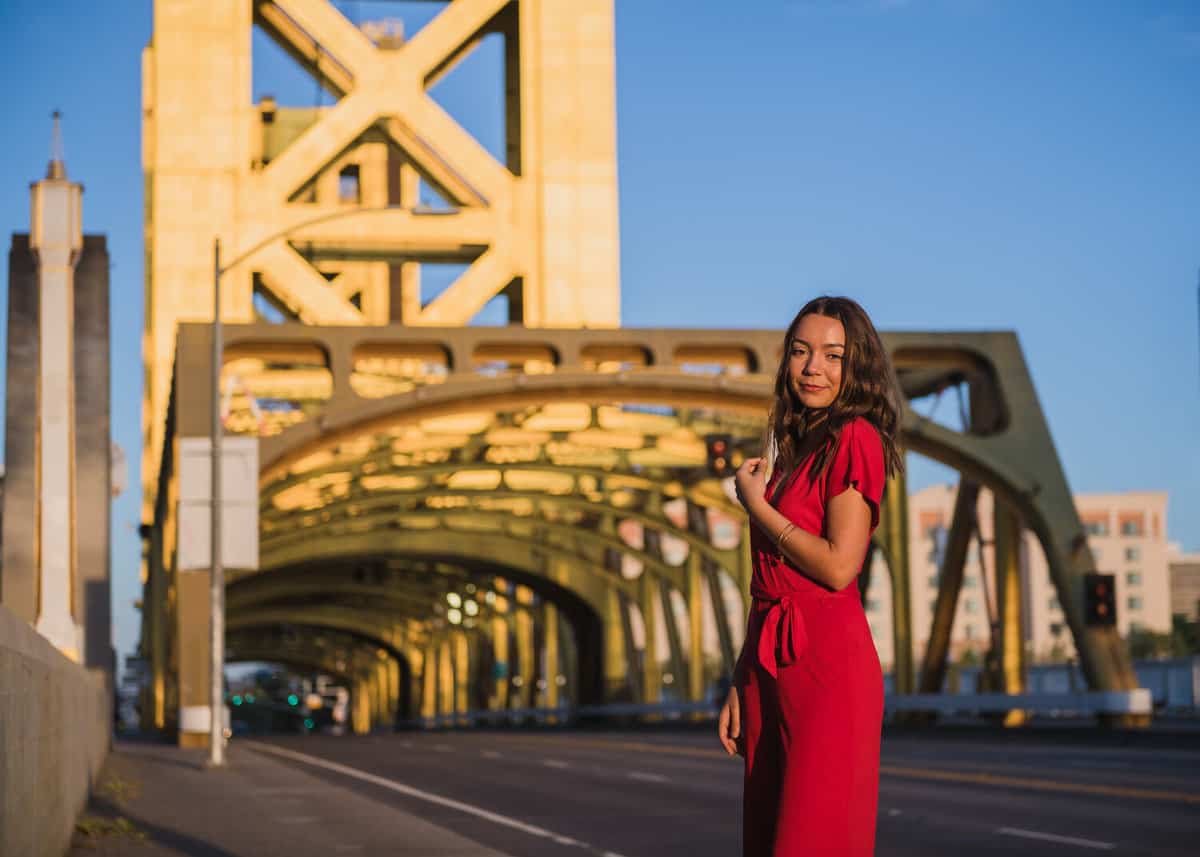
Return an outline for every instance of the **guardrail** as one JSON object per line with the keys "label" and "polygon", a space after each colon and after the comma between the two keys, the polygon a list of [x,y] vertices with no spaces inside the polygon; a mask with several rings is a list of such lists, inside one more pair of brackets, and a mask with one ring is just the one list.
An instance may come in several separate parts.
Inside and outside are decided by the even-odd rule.
{"label": "guardrail", "polygon": [[1072,693],[1037,693],[1009,694],[999,693],[890,695],[885,697],[885,717],[901,712],[935,712],[941,714],[982,714],[1022,710],[1040,715],[1057,716],[1089,716],[1115,714],[1151,714],[1153,709],[1153,699],[1149,689],[1140,688],[1130,691],[1083,691]]}
{"label": "guardrail", "polygon": [[[1140,688],[1130,691],[1082,691],[1073,693],[895,694],[885,695],[885,718],[900,712],[932,712],[940,714],[982,714],[1021,710],[1043,716],[1060,717],[1153,713],[1153,699],[1150,689]],[[580,721],[631,718],[646,721],[714,720],[719,710],[713,702],[694,703],[592,705],[572,707],[473,710],[413,719],[397,723],[398,728],[443,728],[514,725],[574,725]]]}

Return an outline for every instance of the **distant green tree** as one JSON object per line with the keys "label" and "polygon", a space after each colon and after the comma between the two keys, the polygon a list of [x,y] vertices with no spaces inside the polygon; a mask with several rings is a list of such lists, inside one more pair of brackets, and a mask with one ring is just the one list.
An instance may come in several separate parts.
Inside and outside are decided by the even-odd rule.
{"label": "distant green tree", "polygon": [[1127,639],[1130,655],[1135,660],[1158,659],[1170,657],[1172,653],[1172,634],[1161,633],[1145,629],[1135,629],[1130,631]]}
{"label": "distant green tree", "polygon": [[1172,630],[1170,636],[1170,645],[1171,655],[1175,657],[1184,657],[1200,655],[1200,622],[1188,619],[1185,615],[1175,614],[1172,621]]}

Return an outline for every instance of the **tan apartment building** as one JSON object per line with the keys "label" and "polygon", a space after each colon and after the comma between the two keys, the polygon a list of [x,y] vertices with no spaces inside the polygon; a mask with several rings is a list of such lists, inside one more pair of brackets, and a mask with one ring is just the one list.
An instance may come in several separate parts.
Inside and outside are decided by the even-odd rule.
{"label": "tan apartment building", "polygon": [[[1098,570],[1115,575],[1118,630],[1123,636],[1135,629],[1169,632],[1172,608],[1166,525],[1166,492],[1129,492],[1116,494],[1079,494],[1075,499]],[[915,663],[919,663],[926,648],[938,591],[939,571],[953,512],[956,490],[953,485],[933,485],[909,496],[910,589]],[[990,492],[982,490],[978,502],[979,538],[972,541],[968,551],[963,581],[951,634],[951,659],[958,659],[966,650],[985,651],[990,641],[990,617],[995,610],[994,581],[994,561],[992,549],[993,499]],[[1022,537],[1020,558],[1023,582],[1023,611],[1028,653],[1032,660],[1073,656],[1074,646],[1040,546],[1031,532]],[[886,566],[880,559],[872,568],[866,611],[885,670],[893,663],[891,592]]]}
{"label": "tan apartment building", "polygon": [[1168,550],[1168,558],[1170,573],[1171,614],[1181,616],[1191,621],[1200,621],[1200,552],[1184,553],[1177,544],[1170,544]]}

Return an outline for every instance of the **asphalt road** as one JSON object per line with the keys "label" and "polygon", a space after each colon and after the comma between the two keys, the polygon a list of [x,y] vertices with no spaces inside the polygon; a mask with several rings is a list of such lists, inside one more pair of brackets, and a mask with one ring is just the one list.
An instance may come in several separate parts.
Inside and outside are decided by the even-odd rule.
{"label": "asphalt road", "polygon": [[[343,737],[285,737],[239,741],[376,799],[414,812],[442,827],[516,857],[731,857],[740,853],[741,759],[728,759],[706,732],[506,732],[474,731]],[[1141,857],[1200,854],[1200,750],[1081,745],[1065,737],[1063,742],[946,738],[930,733],[887,738],[883,743],[877,857],[1126,854]]]}

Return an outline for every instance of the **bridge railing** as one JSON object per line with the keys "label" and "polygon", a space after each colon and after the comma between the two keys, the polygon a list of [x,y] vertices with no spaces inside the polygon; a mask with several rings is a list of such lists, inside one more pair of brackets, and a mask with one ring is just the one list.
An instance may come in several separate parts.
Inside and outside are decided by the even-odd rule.
{"label": "bridge railing", "polygon": [[[1149,714],[1153,707],[1153,696],[1148,688],[1140,688],[1130,691],[1082,691],[1071,693],[1037,693],[1011,694],[998,693],[890,694],[885,697],[885,719],[901,712],[920,712],[979,715],[1021,710],[1033,715],[1052,717],[1093,717],[1097,715]],[[441,728],[518,725],[574,725],[582,721],[604,721],[627,720],[650,722],[715,719],[719,709],[710,702],[693,703],[641,704],[621,704],[490,710],[474,710],[406,720],[396,725],[400,728]]]}

